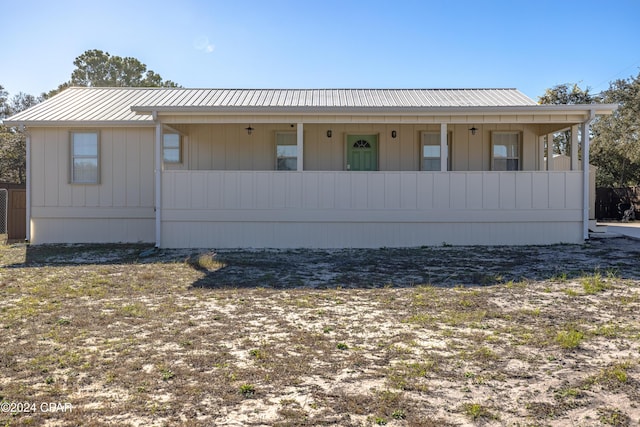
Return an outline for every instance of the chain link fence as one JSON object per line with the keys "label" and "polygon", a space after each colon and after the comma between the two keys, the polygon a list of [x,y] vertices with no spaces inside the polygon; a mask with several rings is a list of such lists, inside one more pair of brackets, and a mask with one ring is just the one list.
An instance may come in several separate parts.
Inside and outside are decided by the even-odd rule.
{"label": "chain link fence", "polygon": [[0,189],[0,235],[7,234],[8,232],[7,222],[8,216],[8,191],[5,189]]}

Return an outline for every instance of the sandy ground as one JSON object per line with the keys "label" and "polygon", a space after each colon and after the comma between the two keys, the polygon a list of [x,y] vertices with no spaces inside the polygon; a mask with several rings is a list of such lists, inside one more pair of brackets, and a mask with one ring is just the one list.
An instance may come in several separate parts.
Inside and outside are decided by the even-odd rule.
{"label": "sandy ground", "polygon": [[640,425],[640,241],[622,238],[593,240],[583,245],[508,247],[446,247],[406,249],[307,251],[154,251],[138,245],[6,247],[0,251],[0,341],[0,400],[6,402],[69,402],[75,412],[0,413],[1,425],[60,425],[345,426],[536,425]]}

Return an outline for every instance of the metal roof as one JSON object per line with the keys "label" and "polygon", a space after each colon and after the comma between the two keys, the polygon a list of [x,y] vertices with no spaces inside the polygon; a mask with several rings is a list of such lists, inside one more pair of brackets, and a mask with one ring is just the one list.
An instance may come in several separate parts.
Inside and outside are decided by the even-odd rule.
{"label": "metal roof", "polygon": [[153,110],[170,111],[198,110],[225,111],[280,109],[331,109],[372,108],[377,109],[447,107],[527,106],[536,105],[534,101],[515,89],[196,89],[174,88],[94,88],[74,87],[65,90],[46,101],[5,120],[7,124],[31,122],[146,122],[152,119],[147,113]]}
{"label": "metal roof", "polygon": [[[17,114],[3,121],[8,125],[93,125],[108,124],[147,125],[153,121],[152,112],[167,114],[195,113],[200,114],[232,113],[239,114],[269,114],[275,112],[293,112],[307,114],[330,112],[334,114],[370,113],[381,114],[398,112],[427,114],[444,110],[463,113],[480,113],[496,109],[502,111],[584,111],[595,106],[542,106],[515,89],[196,89],[174,88],[98,88],[73,87],[65,90],[46,101]],[[610,113],[609,108],[600,103],[599,107]]]}

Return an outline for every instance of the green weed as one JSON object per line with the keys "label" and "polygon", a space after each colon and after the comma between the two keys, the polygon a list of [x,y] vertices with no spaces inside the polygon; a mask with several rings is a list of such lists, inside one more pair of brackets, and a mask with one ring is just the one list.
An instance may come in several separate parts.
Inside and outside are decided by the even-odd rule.
{"label": "green weed", "polygon": [[558,332],[555,338],[556,343],[561,347],[565,349],[573,349],[578,347],[584,338],[584,333],[570,326],[567,330],[563,330]]}

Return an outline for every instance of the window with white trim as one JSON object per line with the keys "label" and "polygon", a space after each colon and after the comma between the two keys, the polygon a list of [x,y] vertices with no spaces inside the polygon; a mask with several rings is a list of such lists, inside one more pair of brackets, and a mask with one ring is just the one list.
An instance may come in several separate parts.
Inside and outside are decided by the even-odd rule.
{"label": "window with white trim", "polygon": [[297,134],[292,132],[278,132],[276,135],[276,170],[297,170],[298,153],[297,140]]}
{"label": "window with white trim", "polygon": [[[440,144],[441,136],[440,132],[422,132],[421,155],[421,170],[426,171],[441,171],[441,146]],[[447,150],[449,153],[447,160],[447,170],[451,170],[450,139],[449,133],[447,133]]]}
{"label": "window with white trim", "polygon": [[180,135],[176,133],[163,133],[163,159],[165,163],[182,163],[182,139]]}
{"label": "window with white trim", "polygon": [[98,132],[84,132],[76,131],[70,133],[71,157],[71,161],[70,182],[76,184],[99,184],[99,173],[100,155],[99,136]]}
{"label": "window with white trim", "polygon": [[492,170],[497,171],[516,171],[521,169],[521,153],[520,132],[492,132]]}

